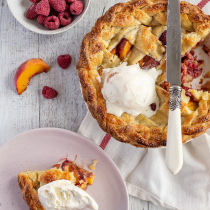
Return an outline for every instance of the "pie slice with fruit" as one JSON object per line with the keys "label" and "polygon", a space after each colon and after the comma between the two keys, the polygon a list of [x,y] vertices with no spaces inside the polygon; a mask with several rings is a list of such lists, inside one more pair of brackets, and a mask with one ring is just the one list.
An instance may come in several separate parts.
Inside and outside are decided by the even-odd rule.
{"label": "pie slice with fruit", "polygon": [[94,180],[95,176],[93,173],[88,171],[81,167],[78,167],[74,161],[71,161],[67,159],[66,159],[61,162],[61,163],[54,165],[51,169],[44,171],[28,171],[18,174],[18,180],[19,186],[22,191],[23,197],[26,203],[27,203],[31,210],[44,210],[44,209],[39,200],[38,193],[38,189],[42,186],[51,182],[59,180],[68,180],[72,182],[75,186],[77,186],[82,189],[85,190],[87,189],[88,185],[92,185]]}
{"label": "pie slice with fruit", "polygon": [[[101,17],[97,21],[91,32],[84,37],[81,48],[79,61],[77,67],[84,99],[93,117],[95,118],[102,129],[116,139],[122,142],[131,144],[137,147],[143,147],[145,148],[166,146],[167,137],[169,90],[168,92],[169,85],[166,80],[167,19],[167,0],[132,0],[126,3],[119,3],[112,7]],[[210,42],[206,41],[210,38],[210,16],[204,14],[200,8],[187,2],[181,1],[180,6],[182,41],[182,63],[180,71],[182,76],[181,80],[183,89],[182,92],[182,106],[181,111],[183,143],[204,133],[210,126],[210,99],[208,91],[210,91],[210,80],[199,87],[192,86],[193,81],[200,78],[200,80],[210,78],[210,73],[204,74],[205,61],[194,52],[199,48],[204,51],[210,57]]]}

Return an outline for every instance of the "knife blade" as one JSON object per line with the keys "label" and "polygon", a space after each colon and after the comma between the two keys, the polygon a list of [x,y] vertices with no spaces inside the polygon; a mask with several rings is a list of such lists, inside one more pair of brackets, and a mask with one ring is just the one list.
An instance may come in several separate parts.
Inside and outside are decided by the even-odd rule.
{"label": "knife blade", "polygon": [[167,17],[167,57],[166,64],[167,70],[166,74],[167,80],[170,84],[171,85],[181,85],[181,32],[180,11],[180,1],[178,0],[169,0],[168,2]]}
{"label": "knife blade", "polygon": [[181,124],[181,115],[180,111],[181,105],[181,89],[182,91],[181,84],[181,33],[180,10],[180,0],[168,0],[167,19],[167,39],[166,62],[166,76],[168,81],[170,85],[169,90],[170,94],[169,103],[169,108],[168,129],[167,133],[166,154],[165,159],[166,165],[169,171],[173,174],[177,174],[181,170],[183,163],[182,139]]}

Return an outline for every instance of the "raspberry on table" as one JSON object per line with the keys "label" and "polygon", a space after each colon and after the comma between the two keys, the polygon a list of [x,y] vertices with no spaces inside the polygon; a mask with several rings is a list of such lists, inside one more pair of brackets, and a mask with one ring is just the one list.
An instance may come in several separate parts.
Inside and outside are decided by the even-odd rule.
{"label": "raspberry on table", "polygon": [[55,16],[49,16],[48,18],[47,16],[44,22],[44,25],[47,29],[54,30],[58,28],[60,24],[59,18]]}
{"label": "raspberry on table", "polygon": [[37,5],[35,10],[37,14],[39,14],[43,15],[48,16],[50,12],[50,6],[48,0],[41,0]]}
{"label": "raspberry on table", "polygon": [[49,0],[50,6],[54,9],[59,12],[63,12],[66,8],[66,4],[65,0]]}
{"label": "raspberry on table", "polygon": [[40,2],[42,0],[30,0],[31,2],[36,3]]}
{"label": "raspberry on table", "polygon": [[71,22],[71,18],[68,12],[62,12],[60,13],[59,13],[58,17],[60,21],[60,23],[62,26],[66,26],[70,24]]}
{"label": "raspberry on table", "polygon": [[83,9],[83,3],[80,1],[76,1],[70,5],[70,11],[72,15],[78,15],[82,13]]}
{"label": "raspberry on table", "polygon": [[52,88],[48,87],[49,86],[44,86],[42,92],[43,97],[47,99],[52,99],[56,97],[57,97],[58,93],[57,91]]}
{"label": "raspberry on table", "polygon": [[46,18],[47,17],[43,15],[39,15],[37,18],[37,22],[42,25],[44,26],[44,22]]}
{"label": "raspberry on table", "polygon": [[34,5],[31,5],[29,9],[27,10],[26,17],[29,19],[33,19],[37,18],[38,14],[35,12],[36,6],[36,4],[32,4]]}
{"label": "raspberry on table", "polygon": [[67,3],[72,3],[78,0],[66,0]]}
{"label": "raspberry on table", "polygon": [[64,55],[62,55],[58,56],[57,60],[58,64],[61,68],[66,69],[70,66],[72,59],[70,55],[68,54]]}

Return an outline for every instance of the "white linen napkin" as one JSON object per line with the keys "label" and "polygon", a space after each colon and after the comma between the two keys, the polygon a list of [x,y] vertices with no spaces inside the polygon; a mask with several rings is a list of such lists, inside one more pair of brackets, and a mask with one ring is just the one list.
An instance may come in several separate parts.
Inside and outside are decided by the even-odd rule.
{"label": "white linen napkin", "polygon": [[128,191],[128,194],[139,198],[143,200],[150,201],[157,205],[170,209],[189,210],[206,210],[210,209],[210,142],[210,131],[195,139],[183,145],[184,161],[183,167],[177,175],[172,175],[166,168],[164,159],[165,153],[165,148],[151,149],[147,149],[137,148],[133,146],[116,141],[107,134],[103,132],[96,121],[89,112],[80,127],[78,133],[88,138],[100,146],[106,153],[116,164],[120,170],[123,177],[126,183]]}
{"label": "white linen napkin", "polygon": [[[78,133],[90,139],[101,147],[116,164],[120,170],[128,188],[128,194],[153,203],[160,206],[170,209],[183,210],[206,210],[210,209],[210,130],[205,134],[183,145],[184,161],[183,167],[179,173],[174,176],[167,170],[164,159],[165,155],[165,148],[151,149],[146,149],[136,148],[128,144],[124,144],[117,141],[107,134],[103,132],[96,121],[89,112],[80,127]],[[203,0],[200,2],[197,0],[192,0],[188,2],[198,5],[206,14],[210,14],[210,0]]]}

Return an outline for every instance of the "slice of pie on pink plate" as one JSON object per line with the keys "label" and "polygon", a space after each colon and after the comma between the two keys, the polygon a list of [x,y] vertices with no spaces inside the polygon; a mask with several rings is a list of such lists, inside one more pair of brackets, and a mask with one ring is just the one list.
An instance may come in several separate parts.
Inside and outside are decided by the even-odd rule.
{"label": "slice of pie on pink plate", "polygon": [[[55,189],[61,189],[65,192],[65,189],[59,186],[61,184],[58,182],[62,181],[66,183],[61,183],[65,186],[68,185],[76,191],[72,193],[75,193],[75,198],[77,194],[82,197],[79,193],[83,194],[89,198],[85,200],[87,203],[87,200],[91,202],[96,206],[97,206],[87,194],[87,193],[82,191],[87,189],[88,185],[92,185],[95,177],[93,173],[86,170],[82,167],[80,167],[74,162],[76,161],[71,161],[67,159],[63,159],[60,163],[56,164],[48,170],[44,171],[29,171],[23,172],[18,174],[18,183],[21,190],[22,190],[23,198],[31,210],[45,210],[42,204],[48,202],[49,204],[49,199],[45,202],[41,203],[40,199],[40,196],[38,192],[41,188],[46,186],[46,189],[43,189],[42,192],[45,190],[46,198],[47,200],[50,196],[51,201],[55,196],[52,192],[48,192],[50,188],[51,190],[53,186],[47,186],[50,185],[55,185]],[[77,202],[82,204],[82,200]],[[71,193],[70,191],[69,200],[71,197]],[[56,192],[56,194],[60,194],[60,192]],[[62,197],[62,195],[59,196]]]}

